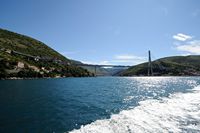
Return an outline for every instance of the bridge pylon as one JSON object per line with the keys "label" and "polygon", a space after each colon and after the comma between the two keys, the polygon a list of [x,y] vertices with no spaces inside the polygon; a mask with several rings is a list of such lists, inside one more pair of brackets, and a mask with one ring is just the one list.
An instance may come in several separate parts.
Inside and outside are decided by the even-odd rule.
{"label": "bridge pylon", "polygon": [[148,54],[148,60],[149,58],[148,65],[148,76],[153,76],[153,72],[151,58],[151,53],[149,49]]}

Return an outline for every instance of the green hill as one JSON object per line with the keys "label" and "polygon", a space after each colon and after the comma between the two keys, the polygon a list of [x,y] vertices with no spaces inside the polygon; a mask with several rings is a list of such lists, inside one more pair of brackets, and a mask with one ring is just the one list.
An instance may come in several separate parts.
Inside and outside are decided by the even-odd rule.
{"label": "green hill", "polygon": [[[189,56],[179,56],[167,57],[156,60],[152,62],[153,70],[154,75],[161,76],[182,76],[195,76],[200,75],[200,56],[198,55],[191,55]],[[134,66],[133,66],[128,69],[124,71],[119,74],[121,76],[127,76],[142,75],[146,76],[148,71],[148,63],[144,63]]]}
{"label": "green hill", "polygon": [[19,77],[23,78],[38,77],[67,77],[71,76],[76,77],[86,76],[90,76],[93,75],[83,68],[77,67],[74,65],[78,62],[73,60],[68,59],[57,52],[43,43],[30,37],[26,36],[6,30],[0,29],[0,78],[4,78]]}

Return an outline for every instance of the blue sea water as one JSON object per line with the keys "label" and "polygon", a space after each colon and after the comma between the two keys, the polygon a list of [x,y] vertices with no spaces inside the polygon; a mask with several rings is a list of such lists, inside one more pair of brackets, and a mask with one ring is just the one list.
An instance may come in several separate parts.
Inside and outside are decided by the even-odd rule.
{"label": "blue sea water", "polygon": [[147,132],[200,132],[200,77],[96,77],[92,78],[71,78],[49,79],[15,80],[4,80],[0,81],[0,132],[5,133],[21,133],[25,132],[32,133],[61,133],[65,132],[86,133],[104,133]]}

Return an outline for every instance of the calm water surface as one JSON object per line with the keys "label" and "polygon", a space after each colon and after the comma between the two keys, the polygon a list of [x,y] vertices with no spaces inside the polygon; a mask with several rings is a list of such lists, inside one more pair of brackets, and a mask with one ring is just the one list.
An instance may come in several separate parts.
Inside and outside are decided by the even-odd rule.
{"label": "calm water surface", "polygon": [[167,131],[176,132],[200,132],[200,86],[200,77],[98,77],[96,78],[73,78],[51,79],[19,80],[4,80],[0,81],[0,132],[5,133],[14,132],[21,133],[25,132],[34,133],[53,133],[70,132],[109,132],[135,132],[139,131],[143,132],[147,131],[152,132],[163,132]]}

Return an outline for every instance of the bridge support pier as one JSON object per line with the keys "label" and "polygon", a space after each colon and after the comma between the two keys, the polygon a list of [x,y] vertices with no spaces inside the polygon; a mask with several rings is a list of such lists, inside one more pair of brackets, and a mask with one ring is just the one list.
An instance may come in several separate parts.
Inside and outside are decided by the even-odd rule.
{"label": "bridge support pier", "polygon": [[94,76],[97,76],[96,71],[97,66],[95,64]]}

